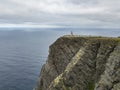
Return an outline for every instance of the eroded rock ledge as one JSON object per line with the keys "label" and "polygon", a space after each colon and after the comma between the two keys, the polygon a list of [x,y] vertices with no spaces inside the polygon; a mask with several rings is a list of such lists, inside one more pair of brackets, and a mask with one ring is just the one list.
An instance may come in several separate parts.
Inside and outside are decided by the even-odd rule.
{"label": "eroded rock ledge", "polygon": [[43,65],[39,78],[37,88],[36,86],[36,90],[120,90],[120,38],[97,37],[90,37],[70,36],[64,36],[62,37],[61,37],[54,43],[50,46],[48,60],[47,60],[45,65]]}

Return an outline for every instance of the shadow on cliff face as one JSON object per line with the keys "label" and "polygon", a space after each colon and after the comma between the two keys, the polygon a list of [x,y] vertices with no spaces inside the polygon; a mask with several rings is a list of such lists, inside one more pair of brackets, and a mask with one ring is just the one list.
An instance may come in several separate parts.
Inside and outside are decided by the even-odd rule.
{"label": "shadow on cliff face", "polygon": [[40,75],[38,85],[36,88],[36,90],[120,90],[120,42],[119,44],[120,40],[119,38],[96,37],[90,37],[70,36],[65,36],[60,38],[55,42],[55,43],[50,46],[50,49],[48,59],[46,63],[43,67]]}

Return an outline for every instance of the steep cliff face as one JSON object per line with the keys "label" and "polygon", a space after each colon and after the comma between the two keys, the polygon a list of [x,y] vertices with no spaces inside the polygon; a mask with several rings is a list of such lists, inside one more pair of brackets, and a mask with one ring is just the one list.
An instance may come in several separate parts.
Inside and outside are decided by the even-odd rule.
{"label": "steep cliff face", "polygon": [[60,38],[55,42],[55,43],[50,46],[49,55],[45,65],[43,65],[40,75],[38,84],[36,88],[36,90],[120,90],[120,38],[116,38],[98,37],[89,37],[69,36],[64,36]]}

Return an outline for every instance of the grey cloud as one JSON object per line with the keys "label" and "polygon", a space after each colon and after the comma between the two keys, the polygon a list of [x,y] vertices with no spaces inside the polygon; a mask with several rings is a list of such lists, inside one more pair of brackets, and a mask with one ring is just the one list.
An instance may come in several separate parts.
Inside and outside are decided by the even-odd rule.
{"label": "grey cloud", "polygon": [[120,23],[120,9],[119,7],[120,1],[106,0],[66,0],[38,0],[16,0],[0,0],[0,23],[22,23],[29,22],[41,24],[64,25],[70,26],[91,27],[106,27],[120,27],[119,25]]}
{"label": "grey cloud", "polygon": [[97,2],[100,0],[66,0],[69,2],[75,4],[81,4],[92,5],[90,4],[94,5],[99,3]]}

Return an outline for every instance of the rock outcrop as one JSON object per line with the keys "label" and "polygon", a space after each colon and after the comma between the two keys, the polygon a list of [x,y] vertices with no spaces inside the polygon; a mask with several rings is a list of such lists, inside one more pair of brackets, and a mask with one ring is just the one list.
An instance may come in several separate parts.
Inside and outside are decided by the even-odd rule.
{"label": "rock outcrop", "polygon": [[43,66],[39,77],[38,84],[36,88],[36,90],[120,90],[120,38],[97,37],[89,37],[71,36],[65,36],[61,37],[54,43],[50,46],[48,59],[46,62]]}

